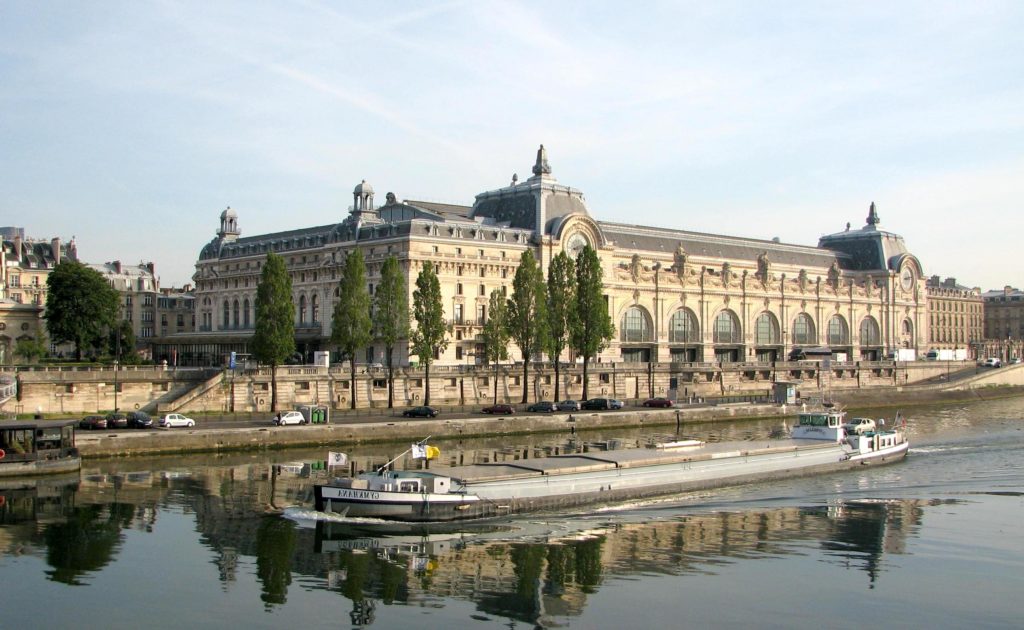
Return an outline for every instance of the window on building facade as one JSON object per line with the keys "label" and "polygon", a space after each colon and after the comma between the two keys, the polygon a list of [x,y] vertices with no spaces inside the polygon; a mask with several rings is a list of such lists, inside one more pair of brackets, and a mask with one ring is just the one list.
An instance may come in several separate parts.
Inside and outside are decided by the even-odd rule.
{"label": "window on building facade", "polygon": [[230,307],[228,301],[224,299],[223,306],[223,328],[227,329],[230,324]]}
{"label": "window on building facade", "polygon": [[248,299],[245,299],[243,303],[243,324],[245,328],[250,328],[250,303]]}
{"label": "window on building facade", "polygon": [[734,344],[741,343],[742,337],[742,331],[736,316],[731,310],[723,310],[716,318],[714,322],[713,335],[713,341],[717,344]]}
{"label": "window on building facade", "polygon": [[298,321],[300,325],[305,323],[306,313],[306,298],[303,294],[299,299],[298,310]]}
{"label": "window on building facade", "polygon": [[759,315],[755,323],[755,343],[758,345],[777,345],[780,341],[780,334],[777,320],[772,313],[765,312]]}
{"label": "window on building facade", "polygon": [[693,312],[685,308],[677,311],[673,314],[669,321],[669,343],[697,343],[699,340],[699,327]]}
{"label": "window on building facade", "polygon": [[477,306],[476,313],[477,325],[483,325],[486,321],[486,310],[487,306],[483,304],[478,304]]}
{"label": "window on building facade", "polygon": [[233,301],[233,314],[232,319],[233,327],[237,329],[240,325],[240,306],[237,299]]}
{"label": "window on building facade", "polygon": [[863,346],[876,346],[881,345],[880,330],[877,321],[871,316],[866,316],[861,322],[859,334],[860,336],[860,344]]}
{"label": "window on building facade", "polygon": [[454,322],[457,324],[461,324],[463,320],[463,304],[454,304]]}
{"label": "window on building facade", "polygon": [[311,298],[311,320],[313,324],[319,323],[319,303],[318,296],[314,294]]}
{"label": "window on building facade", "polygon": [[620,341],[625,342],[648,342],[652,340],[651,329],[646,313],[639,306],[632,306],[622,315],[620,330]]}
{"label": "window on building facade", "polygon": [[842,316],[837,314],[832,317],[829,321],[827,333],[827,342],[829,346],[841,346],[849,344],[849,329],[845,320]]}

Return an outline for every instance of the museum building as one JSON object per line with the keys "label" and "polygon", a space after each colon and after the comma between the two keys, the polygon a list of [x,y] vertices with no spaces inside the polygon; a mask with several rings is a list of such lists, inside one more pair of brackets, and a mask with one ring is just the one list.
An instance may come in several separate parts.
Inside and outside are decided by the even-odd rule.
{"label": "museum building", "polygon": [[[522,251],[530,248],[546,272],[551,259],[562,250],[575,257],[587,244],[597,251],[602,264],[607,303],[616,328],[615,337],[599,355],[599,362],[652,363],[771,362],[785,360],[795,348],[830,346],[837,360],[880,360],[899,347],[921,351],[929,338],[923,268],[899,235],[883,230],[873,202],[863,226],[824,236],[813,246],[602,221],[592,214],[581,191],[557,182],[541,145],[530,178],[478,194],[472,206],[404,200],[389,192],[383,205],[376,205],[374,189],[365,180],[355,187],[349,214],[338,223],[242,238],[238,213],[230,207],[222,212],[216,236],[201,249],[194,274],[196,331],[154,339],[154,356],[182,365],[222,365],[232,352],[245,357],[255,326],[255,297],[263,262],[270,251],[283,256],[292,277],[298,362],[311,362],[313,351],[327,350],[341,267],[348,251],[358,246],[364,255],[371,295],[386,257],[397,256],[405,275],[411,303],[415,279],[426,262],[436,265],[451,331],[448,347],[436,360],[437,365],[470,365],[482,362],[481,333],[492,289],[509,292]],[[374,344],[356,362],[385,363],[383,346]],[[395,365],[416,363],[405,345],[396,349]]]}

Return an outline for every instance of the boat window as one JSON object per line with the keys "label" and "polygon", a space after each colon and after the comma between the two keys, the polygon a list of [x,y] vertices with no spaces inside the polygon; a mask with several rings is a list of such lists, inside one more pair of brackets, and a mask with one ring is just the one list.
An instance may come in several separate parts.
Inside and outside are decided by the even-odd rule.
{"label": "boat window", "polygon": [[399,485],[399,492],[417,492],[419,489],[419,482],[415,480],[409,481],[401,481]]}
{"label": "boat window", "polygon": [[831,415],[822,413],[820,414],[814,413],[807,414],[802,414],[799,421],[801,425],[810,426],[828,426]]}

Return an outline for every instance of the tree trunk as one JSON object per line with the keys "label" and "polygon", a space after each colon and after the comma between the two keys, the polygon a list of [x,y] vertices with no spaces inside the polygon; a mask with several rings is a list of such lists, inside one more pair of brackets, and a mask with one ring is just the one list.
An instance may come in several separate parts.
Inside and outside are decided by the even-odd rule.
{"label": "tree trunk", "polygon": [[528,357],[524,356],[523,369],[524,369],[523,378],[523,389],[522,404],[526,404],[528,401],[528,370],[529,362]]}
{"label": "tree trunk", "polygon": [[354,358],[354,353],[351,354],[350,361],[350,371],[351,375],[350,388],[350,408],[354,410],[356,407],[356,368]]}
{"label": "tree trunk", "polygon": [[272,412],[277,411],[277,395],[276,372],[276,364],[271,364],[272,376],[272,391],[271,410]]}
{"label": "tree trunk", "polygon": [[389,409],[393,408],[393,389],[394,385],[393,370],[393,347],[389,346],[386,350],[387,354],[388,368],[388,407]]}
{"label": "tree trunk", "polygon": [[498,387],[498,377],[499,363],[495,361],[494,368],[494,373],[493,396],[493,404],[497,405]]}
{"label": "tree trunk", "polygon": [[559,373],[560,375],[559,366],[560,362],[556,358],[554,363],[555,383],[554,398],[554,402],[558,403],[560,392],[560,382]]}
{"label": "tree trunk", "polygon": [[429,374],[430,362],[428,361],[424,363],[425,372],[424,393],[424,405],[429,405],[430,401],[430,379]]}
{"label": "tree trunk", "polygon": [[588,400],[588,371],[589,357],[584,354],[583,369],[583,381],[582,400]]}

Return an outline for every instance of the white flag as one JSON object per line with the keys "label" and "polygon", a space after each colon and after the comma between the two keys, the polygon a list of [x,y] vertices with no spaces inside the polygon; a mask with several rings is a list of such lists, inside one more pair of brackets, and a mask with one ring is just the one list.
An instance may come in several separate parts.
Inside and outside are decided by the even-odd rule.
{"label": "white flag", "polygon": [[347,454],[343,452],[329,452],[328,457],[328,466],[343,466],[347,465]]}
{"label": "white flag", "polygon": [[413,444],[411,448],[412,457],[415,459],[427,459],[427,452],[425,444]]}

